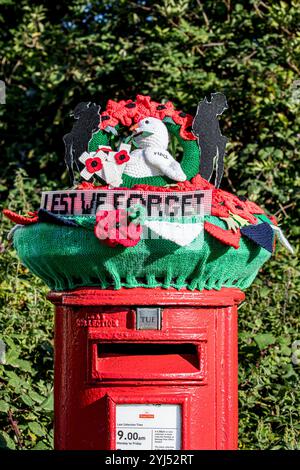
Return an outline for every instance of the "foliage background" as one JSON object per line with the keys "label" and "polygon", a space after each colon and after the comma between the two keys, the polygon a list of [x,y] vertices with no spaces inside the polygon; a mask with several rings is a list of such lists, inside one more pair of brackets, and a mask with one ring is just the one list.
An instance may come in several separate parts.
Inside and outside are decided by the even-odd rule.
{"label": "foliage background", "polygon": [[[40,190],[68,187],[68,180],[64,166],[62,136],[72,127],[68,114],[79,101],[92,100],[104,106],[108,98],[134,98],[136,93],[149,94],[158,101],[168,98],[184,111],[194,113],[198,101],[211,92],[222,91],[227,95],[230,108],[222,119],[223,133],[230,138],[226,159],[226,171],[222,187],[255,200],[276,216],[296,250],[295,257],[278,247],[275,256],[263,269],[254,284],[247,292],[247,298],[239,311],[240,344],[240,449],[299,449],[299,365],[292,363],[293,342],[299,339],[299,280],[297,266],[299,223],[299,113],[300,100],[295,81],[300,79],[299,1],[167,0],[122,1],[72,0],[50,3],[43,0],[0,0],[0,79],[6,80],[7,103],[0,106],[1,175],[0,191],[3,206],[22,212],[38,207]],[[0,334],[7,347],[6,364],[0,366],[0,447],[16,449],[42,449],[52,447],[53,314],[51,305],[44,299],[48,289],[21,265],[5,237],[12,225],[4,219],[1,224],[0,295]]]}

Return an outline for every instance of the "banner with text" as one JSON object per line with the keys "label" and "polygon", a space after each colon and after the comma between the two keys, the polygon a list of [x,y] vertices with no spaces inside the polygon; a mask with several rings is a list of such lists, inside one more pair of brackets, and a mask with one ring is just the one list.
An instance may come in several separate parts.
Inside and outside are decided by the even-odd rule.
{"label": "banner with text", "polygon": [[48,191],[42,192],[41,206],[40,207],[59,215],[95,215],[98,210],[106,210],[127,209],[139,205],[144,207],[147,217],[172,218],[194,216],[198,216],[202,217],[211,213],[211,201],[212,193],[210,190],[188,191],[183,192],[178,191],[166,192],[155,191],[127,190],[118,189],[104,190],[80,190],[58,191]]}

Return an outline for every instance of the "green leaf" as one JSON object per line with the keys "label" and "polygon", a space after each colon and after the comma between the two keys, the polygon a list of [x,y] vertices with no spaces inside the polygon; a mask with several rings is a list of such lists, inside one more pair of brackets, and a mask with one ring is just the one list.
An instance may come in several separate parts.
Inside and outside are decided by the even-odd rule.
{"label": "green leaf", "polygon": [[0,429],[0,448],[5,449],[13,449],[13,451],[16,447],[16,445],[13,439],[4,431],[1,431]]}
{"label": "green leaf", "polygon": [[15,360],[19,357],[20,352],[21,351],[16,348],[9,348],[9,349],[6,355],[6,364],[14,365]]}
{"label": "green leaf", "polygon": [[19,359],[15,359],[17,360],[12,361],[12,365],[21,369],[26,372],[32,372],[32,369],[31,364],[29,361],[17,358]]}
{"label": "green leaf", "polygon": [[9,409],[9,404],[3,400],[0,400],[0,412],[2,412],[7,413]]}
{"label": "green leaf", "polygon": [[269,333],[264,333],[266,334],[259,334],[254,336],[254,340],[259,348],[261,350],[265,349],[268,346],[275,343],[276,339],[273,335]]}
{"label": "green leaf", "polygon": [[6,371],[6,375],[9,377],[9,381],[8,382],[10,386],[15,387],[20,387],[22,383],[22,381],[15,372],[11,371]]}
{"label": "green leaf", "polygon": [[53,393],[51,393],[43,403],[41,403],[40,407],[46,411],[53,411],[54,405],[53,398]]}
{"label": "green leaf", "polygon": [[42,441],[40,441],[30,450],[47,450],[51,449],[51,447]]}
{"label": "green leaf", "polygon": [[30,407],[33,407],[34,406],[34,402],[28,395],[24,394],[23,393],[20,397],[24,404]]}
{"label": "green leaf", "polygon": [[45,431],[42,427],[38,422],[32,421],[34,422],[29,422],[28,425],[29,428],[32,433],[40,437],[43,437],[45,435]]}
{"label": "green leaf", "polygon": [[176,125],[175,124],[174,120],[170,117],[165,117],[163,120],[164,123],[168,123],[172,124]]}
{"label": "green leaf", "polygon": [[38,403],[40,404],[44,402],[45,401],[45,397],[39,394],[33,390],[29,390],[28,394],[32,400],[33,400]]}

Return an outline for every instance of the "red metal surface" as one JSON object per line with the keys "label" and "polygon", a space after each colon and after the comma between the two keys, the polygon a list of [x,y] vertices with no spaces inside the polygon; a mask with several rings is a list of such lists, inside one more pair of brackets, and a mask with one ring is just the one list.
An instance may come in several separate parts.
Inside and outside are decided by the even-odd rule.
{"label": "red metal surface", "polygon": [[[237,306],[244,298],[244,294],[237,289],[223,289],[219,291],[192,292],[184,290],[142,289],[102,290],[87,288],[68,292],[50,293],[48,297],[56,306],[55,331],[55,448],[63,450],[78,449],[114,449],[116,432],[115,413],[116,403],[151,403],[180,404],[182,408],[182,449],[235,449],[237,445],[238,412],[237,399]],[[136,330],[135,309],[139,306],[162,306],[162,330]]]}

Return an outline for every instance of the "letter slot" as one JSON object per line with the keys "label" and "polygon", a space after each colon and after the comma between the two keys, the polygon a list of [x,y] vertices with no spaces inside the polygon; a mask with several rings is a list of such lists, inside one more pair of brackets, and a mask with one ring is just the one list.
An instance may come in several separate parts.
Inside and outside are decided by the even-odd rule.
{"label": "letter slot", "polygon": [[203,379],[204,342],[192,343],[173,343],[133,342],[129,343],[115,342],[98,342],[93,345],[93,355],[92,378],[100,380],[132,380],[136,379],[149,380],[183,380],[181,379],[196,380]]}

